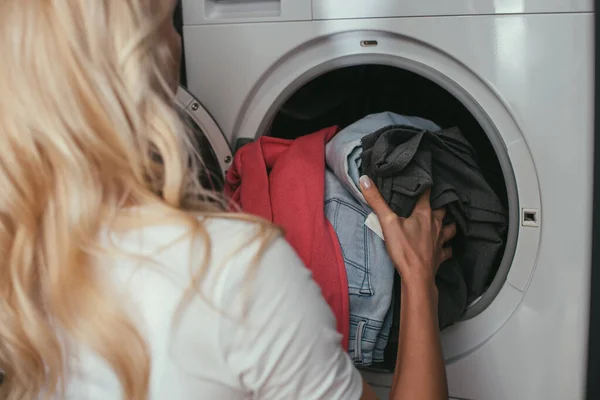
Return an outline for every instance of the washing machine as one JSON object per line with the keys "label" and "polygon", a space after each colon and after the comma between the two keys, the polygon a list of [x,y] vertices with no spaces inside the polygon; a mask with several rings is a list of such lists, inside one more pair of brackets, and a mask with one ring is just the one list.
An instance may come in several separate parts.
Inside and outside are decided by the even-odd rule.
{"label": "washing machine", "polygon": [[[441,332],[451,398],[472,400],[555,399],[582,399],[585,391],[591,255],[593,159],[594,18],[592,0],[417,0],[182,0],[182,11],[186,87],[181,87],[177,97],[181,107],[205,137],[217,170],[222,174],[227,170],[237,147],[262,135],[292,138],[331,123],[350,123],[372,112],[389,111],[429,118],[443,127],[458,126],[477,151],[482,170],[508,210],[509,226],[503,256],[498,260],[497,271],[486,292],[468,308],[462,320]],[[387,398],[392,372],[362,371],[383,398]]]}

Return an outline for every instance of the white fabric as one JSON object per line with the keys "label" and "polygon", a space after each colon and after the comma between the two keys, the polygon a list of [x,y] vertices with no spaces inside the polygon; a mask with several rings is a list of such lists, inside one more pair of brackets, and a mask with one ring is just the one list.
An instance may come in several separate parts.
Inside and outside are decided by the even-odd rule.
{"label": "white fabric", "polygon": [[[192,239],[185,235],[185,228],[174,226],[154,226],[127,233],[111,234],[111,241],[119,248],[138,257],[112,257],[99,260],[98,268],[113,278],[111,284],[116,290],[115,295],[129,311],[147,340],[152,355],[151,400],[172,400],[210,399],[229,400],[252,399],[328,399],[359,399],[362,392],[362,378],[340,345],[341,337],[335,330],[335,319],[310,275],[292,249],[282,238],[270,245],[262,261],[253,270],[250,265],[258,247],[256,243],[249,246],[244,243],[256,235],[255,226],[245,222],[216,219],[206,223],[210,236],[212,257],[199,290],[207,299],[195,294],[183,310],[179,321],[175,319],[176,310],[190,284],[190,273],[199,269],[206,252],[201,238]],[[85,349],[79,348],[71,366],[67,400],[109,400],[121,398],[121,388],[115,375],[103,360]],[[247,317],[243,318],[244,305],[247,309]]]}
{"label": "white fabric", "polygon": [[364,223],[365,227],[366,226],[372,231],[381,239],[385,241],[385,240],[380,222],[377,216],[372,212],[371,212],[366,219]]}

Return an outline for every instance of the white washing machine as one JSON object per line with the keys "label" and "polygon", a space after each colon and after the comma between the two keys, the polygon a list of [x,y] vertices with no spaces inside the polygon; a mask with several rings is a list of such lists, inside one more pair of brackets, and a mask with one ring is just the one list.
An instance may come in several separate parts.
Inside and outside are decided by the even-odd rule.
{"label": "white washing machine", "polygon": [[[339,107],[347,118],[361,117],[373,111],[391,111],[428,117],[441,125],[457,125],[477,149],[482,163],[509,211],[509,228],[504,255],[487,292],[468,309],[462,321],[441,332],[451,398],[472,400],[555,399],[583,399],[586,373],[592,214],[593,118],[593,5],[591,0],[311,0],[183,0],[183,30],[188,91],[181,89],[178,98],[206,136],[223,172],[228,168],[236,144],[266,134],[294,137],[294,129],[309,129],[305,116],[314,113],[322,124],[329,121],[326,115]],[[391,373],[363,372],[384,399],[391,383]],[[349,97],[360,103],[345,103]]]}

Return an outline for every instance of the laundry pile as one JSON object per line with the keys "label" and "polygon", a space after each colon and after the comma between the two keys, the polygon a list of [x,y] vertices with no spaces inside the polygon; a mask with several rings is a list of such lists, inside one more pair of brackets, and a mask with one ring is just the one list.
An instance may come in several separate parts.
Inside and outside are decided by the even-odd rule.
{"label": "laundry pile", "polygon": [[283,227],[288,240],[309,269],[335,315],[349,353],[358,366],[373,366],[390,362],[390,347],[397,343],[400,294],[399,279],[377,227],[377,221],[359,190],[358,177],[366,174],[373,180],[392,209],[400,216],[409,217],[421,193],[430,188],[432,209],[444,207],[448,210],[445,223],[456,222],[458,234],[452,243],[454,257],[441,266],[435,280],[439,293],[439,324],[442,329],[458,321],[468,305],[482,295],[493,278],[504,246],[507,218],[503,205],[480,171],[475,151],[457,128],[443,129],[429,120],[386,112],[367,116],[342,129],[331,127],[292,140],[264,136],[239,148],[226,178],[226,193],[245,212],[261,216]]}

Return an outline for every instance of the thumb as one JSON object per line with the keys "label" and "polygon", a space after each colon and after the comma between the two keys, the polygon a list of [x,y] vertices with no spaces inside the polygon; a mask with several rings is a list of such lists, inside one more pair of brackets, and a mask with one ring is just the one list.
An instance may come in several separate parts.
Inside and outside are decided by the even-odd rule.
{"label": "thumb", "polygon": [[388,205],[383,197],[371,179],[368,176],[364,175],[359,178],[359,180],[361,191],[366,201],[378,218],[381,224],[384,221],[388,220],[390,215],[397,216],[391,209]]}

